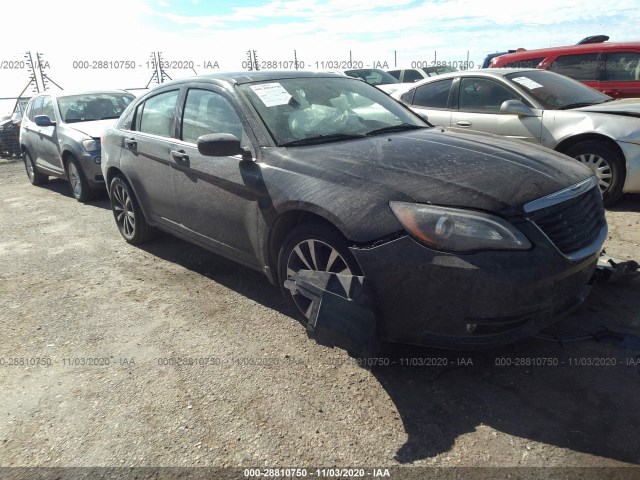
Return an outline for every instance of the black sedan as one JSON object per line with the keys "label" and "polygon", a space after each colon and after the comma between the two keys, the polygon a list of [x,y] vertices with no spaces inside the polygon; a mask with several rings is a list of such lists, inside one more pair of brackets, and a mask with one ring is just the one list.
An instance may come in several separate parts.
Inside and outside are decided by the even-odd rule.
{"label": "black sedan", "polygon": [[340,278],[361,277],[373,293],[377,336],[383,340],[448,347],[479,348],[511,342],[535,332],[569,312],[585,299],[607,231],[600,191],[593,173],[575,160],[541,147],[485,135],[456,133],[429,125],[408,109],[367,83],[339,75],[301,72],[242,72],[199,77],[163,84],[135,100],[102,139],[102,168],[117,225],[125,240],[134,244],[149,240],[158,228],[265,273],[269,280],[279,285],[298,318],[305,324],[315,320],[317,305],[287,281],[309,272],[333,272]]}

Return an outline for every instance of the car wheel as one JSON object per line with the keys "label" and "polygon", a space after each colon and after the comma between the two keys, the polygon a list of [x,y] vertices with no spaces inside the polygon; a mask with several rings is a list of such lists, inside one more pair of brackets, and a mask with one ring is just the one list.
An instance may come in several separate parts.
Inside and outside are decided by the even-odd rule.
{"label": "car wheel", "polygon": [[596,141],[587,141],[574,145],[564,153],[576,159],[591,169],[596,175],[599,181],[599,185],[603,195],[603,199],[605,206],[609,206],[616,202],[622,195],[622,189],[624,184],[625,174],[624,162],[619,153],[615,150],[604,143]]}
{"label": "car wheel", "polygon": [[121,234],[128,243],[135,244],[143,243],[153,238],[156,230],[147,223],[145,218],[132,190],[125,178],[121,175],[117,175],[112,180],[110,186],[110,198],[112,209],[116,223]]}
{"label": "car wheel", "polygon": [[89,185],[84,173],[80,167],[78,162],[75,158],[71,157],[68,161],[66,166],[67,170],[68,183],[69,183],[73,197],[80,202],[85,202],[95,197],[98,192]]}
{"label": "car wheel", "polygon": [[285,239],[280,250],[278,258],[278,272],[281,289],[288,304],[295,313],[297,318],[306,324],[310,317],[312,302],[302,295],[293,293],[284,286],[284,282],[296,274],[299,270],[303,269],[352,275],[360,275],[361,271],[355,259],[349,251],[347,242],[343,236],[336,230],[320,223],[313,222],[303,224],[292,231]]}
{"label": "car wheel", "polygon": [[32,185],[42,185],[48,183],[49,177],[43,173],[39,172],[33,160],[28,151],[25,151],[24,158],[25,167],[29,180]]}

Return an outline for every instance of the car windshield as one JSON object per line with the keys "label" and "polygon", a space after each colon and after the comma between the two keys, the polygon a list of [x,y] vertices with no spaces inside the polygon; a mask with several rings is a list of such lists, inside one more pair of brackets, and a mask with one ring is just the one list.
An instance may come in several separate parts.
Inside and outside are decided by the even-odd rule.
{"label": "car windshield", "polygon": [[397,84],[401,83],[395,78],[388,73],[383,70],[379,69],[358,69],[356,70],[348,70],[344,72],[347,75],[355,78],[359,78],[363,80],[372,85],[378,85]]}
{"label": "car windshield", "polygon": [[534,70],[508,74],[504,77],[532,96],[546,109],[568,109],[602,103],[611,100],[610,97],[568,77],[542,70]]}
{"label": "car windshield", "polygon": [[428,126],[424,121],[381,91],[367,83],[348,78],[328,77],[308,78],[310,77],[281,79],[264,82],[241,85],[239,88],[258,113],[277,145],[282,146],[308,145],[361,137],[387,132],[424,128]]}
{"label": "car windshield", "polygon": [[58,104],[62,118],[65,123],[69,123],[119,118],[122,113],[135,97],[131,94],[123,92],[121,93],[96,93],[67,96],[58,98]]}

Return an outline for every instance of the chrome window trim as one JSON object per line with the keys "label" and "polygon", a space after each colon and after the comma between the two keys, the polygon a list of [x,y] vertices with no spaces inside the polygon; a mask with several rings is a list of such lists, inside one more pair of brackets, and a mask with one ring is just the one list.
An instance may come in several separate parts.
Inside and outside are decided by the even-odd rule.
{"label": "chrome window trim", "polygon": [[594,175],[587,179],[576,184],[556,192],[532,201],[524,205],[524,212],[529,213],[555,205],[566,201],[576,197],[586,192],[598,184],[597,177]]}

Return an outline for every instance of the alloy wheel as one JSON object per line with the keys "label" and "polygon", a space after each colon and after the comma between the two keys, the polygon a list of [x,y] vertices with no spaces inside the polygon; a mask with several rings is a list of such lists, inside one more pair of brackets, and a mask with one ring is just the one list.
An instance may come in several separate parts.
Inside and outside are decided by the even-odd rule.
{"label": "alloy wheel", "polygon": [[77,168],[74,161],[70,161],[68,165],[68,171],[69,183],[71,187],[73,193],[76,198],[80,197],[82,193],[82,181],[80,175],[80,173]]}
{"label": "alloy wheel", "polygon": [[135,216],[131,199],[131,197],[125,187],[121,183],[114,186],[113,195],[113,200],[112,204],[117,224],[124,236],[131,239],[135,233]]}
{"label": "alloy wheel", "polygon": [[[286,273],[287,279],[292,277],[299,271],[303,269],[349,275],[353,274],[347,263],[337,250],[327,243],[316,239],[308,239],[298,243],[291,251],[287,260],[287,268]],[[308,320],[311,315],[311,310],[312,304],[311,300],[300,294],[293,293],[292,298],[297,307]]]}

